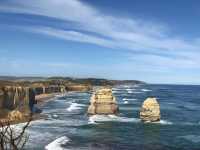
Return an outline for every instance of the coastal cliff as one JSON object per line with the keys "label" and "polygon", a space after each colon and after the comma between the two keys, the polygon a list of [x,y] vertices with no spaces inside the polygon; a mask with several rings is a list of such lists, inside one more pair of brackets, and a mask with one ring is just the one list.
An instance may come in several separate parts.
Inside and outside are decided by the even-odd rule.
{"label": "coastal cliff", "polygon": [[[8,118],[12,120],[15,118],[19,119],[27,116],[32,113],[42,112],[35,107],[35,105],[38,101],[41,103],[48,99],[52,98],[56,95],[60,93],[65,93],[69,91],[82,91],[80,92],[92,91],[93,87],[98,86],[112,86],[120,84],[144,84],[143,82],[134,80],[112,80],[91,78],[87,78],[83,79],[79,78],[59,77],[54,77],[48,78],[42,77],[11,77],[3,76],[5,77],[0,76],[0,119],[4,118]],[[91,104],[88,110],[88,114],[112,114],[117,113],[118,107],[116,103],[115,98],[112,94],[112,89],[101,89],[94,94],[91,99]]]}

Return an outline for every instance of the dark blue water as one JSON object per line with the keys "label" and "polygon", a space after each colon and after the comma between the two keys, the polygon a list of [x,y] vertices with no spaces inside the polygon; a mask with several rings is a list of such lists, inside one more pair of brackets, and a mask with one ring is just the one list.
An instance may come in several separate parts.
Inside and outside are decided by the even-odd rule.
{"label": "dark blue water", "polygon": [[[43,106],[43,114],[48,115],[47,119],[40,120],[33,122],[28,131],[30,138],[26,149],[44,149],[49,143],[53,143],[48,147],[45,148],[56,150],[65,149],[104,150],[127,150],[131,149],[138,150],[187,150],[200,149],[200,86],[167,85],[145,85],[133,86],[120,86],[113,88],[113,92],[117,99],[118,105],[119,103],[120,112],[118,116],[94,116],[89,118],[86,113],[91,93],[70,93],[66,96],[50,101]],[[139,110],[144,100],[150,96],[154,96],[158,99],[161,109],[161,121],[158,123],[142,123],[139,119]]]}

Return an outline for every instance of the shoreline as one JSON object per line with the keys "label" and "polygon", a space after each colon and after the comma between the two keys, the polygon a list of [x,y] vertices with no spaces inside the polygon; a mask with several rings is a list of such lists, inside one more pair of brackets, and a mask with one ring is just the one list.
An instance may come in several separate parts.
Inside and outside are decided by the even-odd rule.
{"label": "shoreline", "polygon": [[[33,115],[32,113],[32,117],[29,113],[29,115],[24,115],[23,119],[10,120],[6,117],[0,118],[0,125],[3,126],[8,125],[12,125],[22,123],[28,122],[31,119],[31,121],[38,120],[46,117],[43,115],[40,114],[42,113],[34,113]],[[67,94],[67,92],[65,93],[54,93],[46,94],[42,94],[35,96],[35,98],[37,102],[36,107],[38,106],[39,107],[43,106],[45,103],[51,100],[52,100],[58,96],[58,97],[63,95],[64,96],[63,94]],[[31,116],[32,118],[30,118]]]}

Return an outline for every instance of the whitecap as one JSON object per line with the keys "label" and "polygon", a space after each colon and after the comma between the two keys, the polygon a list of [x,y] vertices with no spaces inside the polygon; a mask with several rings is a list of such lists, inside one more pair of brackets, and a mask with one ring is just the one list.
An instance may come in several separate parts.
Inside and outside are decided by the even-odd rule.
{"label": "whitecap", "polygon": [[129,86],[131,85],[125,85],[122,87],[127,88],[131,87]]}
{"label": "whitecap", "polygon": [[159,120],[161,121],[153,122],[144,122],[147,123],[153,123],[165,125],[172,125],[173,123],[169,121],[165,120]]}
{"label": "whitecap", "polygon": [[61,146],[65,144],[66,144],[71,140],[67,137],[65,136],[61,136],[63,137],[58,138],[49,144],[45,146],[45,149],[48,150],[63,150],[65,149]]}
{"label": "whitecap", "polygon": [[66,108],[68,109],[66,110],[70,112],[74,110],[78,110],[82,109],[83,106],[86,106],[84,104],[72,103],[71,104],[69,107],[70,108]]}
{"label": "whitecap", "polygon": [[165,125],[172,125],[173,123],[169,121],[165,120],[160,120],[159,123]]}
{"label": "whitecap", "polygon": [[141,91],[146,92],[151,91],[153,90],[145,89],[141,89]]}
{"label": "whitecap", "polygon": [[126,101],[137,101],[137,99],[132,99],[124,98],[121,100]]}
{"label": "whitecap", "polygon": [[124,104],[128,104],[128,103],[127,99],[125,102],[124,100]]}
{"label": "whitecap", "polygon": [[[176,104],[174,103],[170,102],[166,104],[172,105]],[[157,97],[157,99],[158,99],[158,98]]]}
{"label": "whitecap", "polygon": [[184,136],[180,136],[177,138],[182,138],[188,141],[190,141],[194,143],[200,143],[200,135],[186,135]]}
{"label": "whitecap", "polygon": [[60,98],[64,97],[68,95],[67,91],[66,93],[63,93],[55,95],[55,97]]}
{"label": "whitecap", "polygon": [[114,115],[94,115],[89,117],[89,122],[87,123],[95,123],[95,124],[99,122],[140,122],[140,119],[136,118],[132,118],[122,117]]}
{"label": "whitecap", "polygon": [[130,91],[134,90],[135,89],[128,88],[125,90]]}
{"label": "whitecap", "polygon": [[53,114],[52,117],[53,118],[55,119],[59,117],[58,116],[57,114]]}

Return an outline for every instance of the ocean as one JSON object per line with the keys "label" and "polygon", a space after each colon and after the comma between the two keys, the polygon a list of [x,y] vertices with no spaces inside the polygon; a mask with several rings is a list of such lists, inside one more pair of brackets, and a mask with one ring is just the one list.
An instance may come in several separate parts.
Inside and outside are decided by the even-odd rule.
{"label": "ocean", "polygon": [[[51,150],[129,150],[200,150],[200,86],[178,85],[148,85],[124,85],[113,87],[113,93],[116,97],[119,107],[119,113],[117,116],[111,115],[105,116],[97,115],[90,117],[87,116],[87,110],[89,103],[91,93],[87,92],[69,92],[66,96],[57,98],[46,103],[41,109],[43,110],[42,114],[47,115],[46,119],[37,120],[32,122],[27,132],[29,135],[29,139],[25,149],[30,150],[42,150],[46,149]],[[144,123],[140,121],[139,116],[140,107],[145,99],[150,96],[155,96],[160,104],[161,114],[161,121],[156,123]]]}

